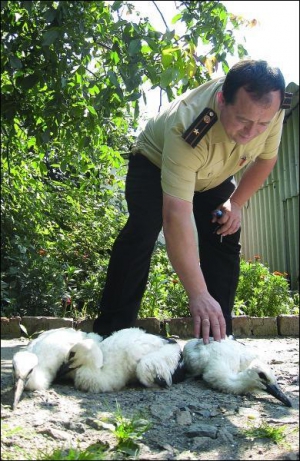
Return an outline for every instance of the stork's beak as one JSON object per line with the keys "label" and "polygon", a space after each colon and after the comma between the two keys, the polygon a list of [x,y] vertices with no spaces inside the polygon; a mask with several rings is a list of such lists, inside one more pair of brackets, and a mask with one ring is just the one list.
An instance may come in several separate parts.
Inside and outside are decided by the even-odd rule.
{"label": "stork's beak", "polygon": [[74,373],[78,367],[75,367],[72,360],[67,361],[69,362],[65,362],[61,365],[56,374],[56,379],[68,379],[73,377]]}
{"label": "stork's beak", "polygon": [[68,362],[64,362],[60,367],[57,372],[56,374],[56,378],[59,379],[60,379],[66,376],[69,372],[75,370],[70,367],[70,363]]}
{"label": "stork's beak", "polygon": [[25,381],[21,378],[20,378],[16,381],[15,386],[14,401],[13,406],[13,410],[15,410],[20,400],[25,387]]}
{"label": "stork's beak", "polygon": [[281,390],[277,385],[273,384],[266,384],[266,389],[265,387],[266,392],[273,396],[280,401],[286,406],[288,407],[292,407],[292,403],[291,402],[288,398]]}

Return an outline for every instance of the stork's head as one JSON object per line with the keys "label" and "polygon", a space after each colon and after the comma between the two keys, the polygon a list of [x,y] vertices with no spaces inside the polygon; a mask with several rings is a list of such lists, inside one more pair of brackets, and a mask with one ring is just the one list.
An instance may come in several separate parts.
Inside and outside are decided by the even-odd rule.
{"label": "stork's head", "polygon": [[68,360],[71,365],[71,368],[77,368],[84,365],[92,367],[101,368],[103,365],[103,355],[101,350],[98,344],[92,339],[86,339],[81,341],[76,344],[70,349],[69,356]]}
{"label": "stork's head", "polygon": [[270,367],[266,364],[256,359],[251,362],[251,363],[247,370],[247,375],[250,383],[251,382],[253,389],[260,389],[265,391],[279,400],[286,406],[291,407],[292,405],[290,401],[286,395],[282,392],[277,383],[276,377]]}
{"label": "stork's head", "polygon": [[26,351],[20,351],[15,354],[12,361],[13,371],[14,389],[15,387],[14,395],[14,399],[13,408],[14,410],[17,406],[28,381],[29,380],[34,369],[38,363],[38,357],[33,353]]}

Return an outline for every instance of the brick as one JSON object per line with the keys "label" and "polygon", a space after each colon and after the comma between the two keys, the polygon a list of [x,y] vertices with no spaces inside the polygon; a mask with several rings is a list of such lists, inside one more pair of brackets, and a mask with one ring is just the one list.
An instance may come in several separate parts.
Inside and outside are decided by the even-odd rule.
{"label": "brick", "polygon": [[161,328],[162,330],[161,322],[157,319],[153,317],[148,317],[150,318],[137,319],[135,323],[135,326],[145,330],[147,333],[156,334],[161,334]]}
{"label": "brick", "polygon": [[76,330],[80,330],[88,333],[93,332],[93,327],[94,319],[86,319],[82,320],[77,320],[75,323],[75,328]]}
{"label": "brick", "polygon": [[165,321],[165,327],[167,334],[173,336],[177,336],[180,338],[190,338],[194,337],[194,329],[193,322],[192,318],[186,317],[188,318],[177,318]]}
{"label": "brick", "polygon": [[264,336],[266,337],[273,336],[273,337],[278,335],[277,321],[277,317],[251,317],[251,327],[252,335],[255,336]]}
{"label": "brick", "polygon": [[[286,336],[299,336],[299,316],[291,315],[281,315],[276,318],[270,317],[260,317],[239,316],[233,317],[233,334],[237,337],[270,336],[275,336],[279,335]],[[93,319],[85,319],[76,321],[71,318],[42,317],[25,316],[21,318],[17,317],[9,318],[5,317],[1,317],[1,337],[6,338],[19,338],[21,334],[20,324],[25,326],[29,336],[31,336],[35,333],[61,327],[71,327],[88,332],[93,332]],[[193,331],[193,323],[192,318],[180,318],[172,319],[161,322],[157,319],[153,317],[140,319],[136,320],[136,326],[141,328],[150,333],[155,334],[179,336],[181,338],[190,338],[194,336]]]}
{"label": "brick", "polygon": [[299,316],[291,315],[280,315],[277,317],[278,323],[278,334],[282,336],[295,336],[299,337]]}
{"label": "brick", "polygon": [[248,337],[252,336],[251,325],[251,321],[249,316],[236,316],[238,317],[233,317],[232,321],[233,335],[237,337]]}
{"label": "brick", "polygon": [[[161,328],[160,321],[157,319],[153,317],[154,318],[149,318],[139,319],[136,321],[135,326],[145,330],[146,332],[154,334],[160,334],[161,332]],[[94,319],[85,319],[83,320],[78,320],[75,324],[75,328],[86,332],[91,332],[93,331],[93,327]]]}
{"label": "brick", "polygon": [[73,318],[65,318],[49,317],[43,316],[39,317],[31,316],[25,316],[21,318],[21,324],[25,326],[26,329],[29,336],[33,335],[35,333],[48,330],[65,327],[72,328],[73,326]]}
{"label": "brick", "polygon": [[242,316],[233,317],[233,334],[237,337],[265,336],[278,336],[277,317],[258,317]]}
{"label": "brick", "polygon": [[20,325],[21,317],[12,317],[14,318],[1,317],[1,338],[17,338],[21,337],[21,332]]}

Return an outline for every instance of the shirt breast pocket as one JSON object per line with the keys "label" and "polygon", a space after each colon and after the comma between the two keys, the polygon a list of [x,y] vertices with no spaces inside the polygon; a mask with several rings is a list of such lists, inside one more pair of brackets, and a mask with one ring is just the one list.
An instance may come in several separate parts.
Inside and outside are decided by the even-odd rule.
{"label": "shirt breast pocket", "polygon": [[264,152],[265,144],[259,144],[261,145],[257,145],[254,149],[254,147],[248,148],[245,149],[244,154],[245,158],[249,161],[248,162],[254,161],[260,154]]}
{"label": "shirt breast pocket", "polygon": [[223,173],[224,169],[224,161],[223,159],[216,162],[210,164],[204,167],[199,169],[196,174],[197,174],[197,179],[210,179],[218,176]]}

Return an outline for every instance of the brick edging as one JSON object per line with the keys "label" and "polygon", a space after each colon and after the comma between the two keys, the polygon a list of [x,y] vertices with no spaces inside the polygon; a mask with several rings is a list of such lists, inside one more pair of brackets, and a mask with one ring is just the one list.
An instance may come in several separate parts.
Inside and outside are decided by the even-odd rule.
{"label": "brick edging", "polygon": [[[239,316],[233,318],[233,332],[236,337],[279,336],[295,336],[299,337],[299,315],[280,315],[277,317],[259,317]],[[29,336],[37,332],[63,327],[70,327],[88,332],[92,331],[93,319],[74,320],[73,318],[62,318],[42,316],[38,317],[24,316],[11,318],[1,317],[1,338],[17,338],[21,337],[22,333],[20,325],[24,325]],[[181,338],[193,337],[193,323],[191,318],[178,318],[161,321],[155,318],[137,319],[136,326],[143,328],[150,333],[166,335],[175,335]]]}

